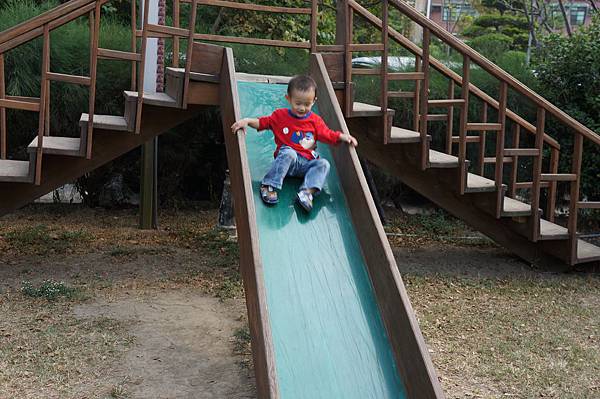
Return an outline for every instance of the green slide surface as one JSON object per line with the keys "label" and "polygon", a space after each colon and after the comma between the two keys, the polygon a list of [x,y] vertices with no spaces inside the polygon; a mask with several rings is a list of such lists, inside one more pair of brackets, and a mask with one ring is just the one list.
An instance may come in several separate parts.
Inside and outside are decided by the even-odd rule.
{"label": "green slide surface", "polygon": [[[308,215],[295,203],[295,194],[300,183],[300,179],[286,178],[278,205],[270,208],[263,204],[259,195],[260,182],[272,162],[275,145],[271,131],[258,132],[249,128],[246,141],[256,207],[260,244],[260,253],[263,264],[269,317],[272,331],[278,385],[282,399],[297,398],[307,399],[324,398],[333,399],[406,398],[405,390],[398,373],[391,348],[380,315],[361,251],[329,149],[324,143],[319,144],[318,152],[331,163],[331,170],[322,194],[315,199],[313,212]],[[242,117],[256,117],[271,114],[275,109],[288,106],[284,98],[286,85],[247,82],[238,82]]]}

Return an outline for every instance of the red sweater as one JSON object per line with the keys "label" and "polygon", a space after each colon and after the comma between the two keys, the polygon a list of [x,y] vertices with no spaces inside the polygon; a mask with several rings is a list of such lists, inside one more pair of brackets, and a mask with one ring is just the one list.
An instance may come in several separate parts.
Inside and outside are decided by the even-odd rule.
{"label": "red sweater", "polygon": [[329,144],[338,144],[341,133],[329,129],[321,118],[312,111],[303,117],[299,117],[292,114],[291,110],[285,108],[274,110],[271,116],[259,117],[259,131],[268,129],[272,131],[274,135],[275,142],[277,146],[274,156],[276,157],[282,144],[290,147],[303,157],[310,160],[318,158],[316,151],[316,142],[319,141]]}

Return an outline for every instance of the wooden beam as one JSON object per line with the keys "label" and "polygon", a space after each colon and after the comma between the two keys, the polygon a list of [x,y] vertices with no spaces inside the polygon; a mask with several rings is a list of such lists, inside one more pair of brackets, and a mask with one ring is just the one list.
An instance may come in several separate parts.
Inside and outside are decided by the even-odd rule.
{"label": "wooden beam", "polygon": [[91,83],[91,77],[79,76],[71,75],[58,73],[48,72],[47,75],[48,80],[75,84],[89,86]]}
{"label": "wooden beam", "polygon": [[98,48],[98,57],[104,59],[126,60],[131,61],[137,61],[137,62],[141,61],[141,55],[137,53],[121,51],[106,49],[102,48]]}

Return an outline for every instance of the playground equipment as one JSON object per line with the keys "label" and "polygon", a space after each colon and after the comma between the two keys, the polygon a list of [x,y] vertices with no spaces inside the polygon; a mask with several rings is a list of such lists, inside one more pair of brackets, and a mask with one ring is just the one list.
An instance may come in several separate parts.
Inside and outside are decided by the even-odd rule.
{"label": "playground equipment", "polygon": [[[222,115],[240,245],[240,265],[245,287],[259,397],[388,397],[439,398],[443,395],[354,149],[344,145],[331,148],[329,156],[333,166],[327,190],[310,217],[299,214],[287,202],[290,193],[284,189],[278,209],[267,212],[257,200],[256,184],[270,149],[264,147],[265,136],[228,134],[229,126],[243,115],[262,114],[278,106],[286,78],[235,73],[232,50],[199,41],[228,42],[297,48],[310,50],[310,72],[319,85],[319,113],[332,128],[351,132],[360,141],[359,152],[372,163],[400,177],[405,183],[526,260],[536,264],[570,266],[600,260],[600,248],[577,237],[577,209],[600,208],[600,202],[581,202],[579,189],[583,144],[600,145],[598,136],[400,0],[383,0],[381,19],[352,0],[338,1],[337,45],[317,45],[318,4],[313,0],[310,8],[275,7],[218,0],[173,0],[173,27],[150,24],[146,18],[137,26],[135,1],[132,8],[132,51],[98,48],[101,7],[110,0],[73,0],[0,34],[0,215],[11,211],[138,146],[195,115],[202,106],[220,106]],[[195,25],[199,5],[310,16],[310,41],[302,42],[207,35],[180,26],[180,2],[190,6],[188,27]],[[49,32],[84,15],[90,18],[90,76],[72,76],[50,71]],[[12,49],[39,36],[44,40],[40,98],[9,96],[4,89],[4,55]],[[52,80],[88,86],[90,93],[89,112],[81,117],[78,137],[51,137],[48,114],[51,100],[48,88]],[[125,91],[124,116],[94,114],[97,64],[99,57],[130,63],[132,74],[130,91]],[[144,76],[145,42],[150,37],[173,39],[173,66],[167,69],[165,93],[148,94],[138,91]],[[8,160],[5,108],[38,112],[38,132],[29,146],[29,161]],[[569,173],[559,173],[560,144],[545,131],[546,116],[573,129],[573,166]],[[353,75],[380,76],[381,96],[378,106],[355,102]],[[433,35],[464,56],[462,77],[431,56],[428,48]],[[423,28],[422,48],[410,41],[388,24],[389,8],[396,9]],[[388,72],[387,62],[392,40],[415,54],[415,72]],[[410,129],[394,126],[389,98],[412,100],[415,116]],[[477,65],[499,81],[499,99],[491,97],[470,82],[471,64]],[[571,183],[567,228],[553,222],[558,182]],[[533,124],[506,107],[509,91],[517,92],[537,108],[537,117]],[[361,17],[381,33],[381,43],[353,43],[353,18]],[[381,51],[381,69],[353,69],[353,52]],[[430,99],[428,91],[432,69],[449,79],[448,99]],[[447,125],[444,148],[432,149],[428,125],[440,121]],[[389,91],[390,80],[415,81],[415,91]],[[467,144],[478,144],[479,164],[472,168],[467,157]],[[304,248],[304,239],[316,234],[338,238]],[[469,122],[469,103],[482,103],[481,120]],[[496,134],[495,156],[486,155],[485,136]],[[517,167],[529,168],[533,181],[517,182]],[[187,38],[185,65],[179,66],[180,41]],[[517,189],[529,189],[529,203],[516,199]],[[494,176],[483,177],[485,164],[495,165]],[[545,213],[540,208],[542,189],[549,199]],[[533,139],[533,147],[520,147],[526,135]],[[461,114],[458,126],[453,126],[455,109]],[[433,108],[446,109],[446,114],[431,114]],[[533,159],[530,163],[519,162],[525,157]],[[138,54],[136,38],[142,38]],[[508,179],[503,171],[510,166]]]}

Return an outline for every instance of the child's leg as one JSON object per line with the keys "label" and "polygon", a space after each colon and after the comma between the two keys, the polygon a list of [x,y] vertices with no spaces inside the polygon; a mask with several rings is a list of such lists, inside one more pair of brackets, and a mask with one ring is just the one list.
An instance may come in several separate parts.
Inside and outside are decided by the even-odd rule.
{"label": "child's leg", "polygon": [[279,151],[269,170],[262,181],[262,186],[271,186],[277,189],[282,189],[283,180],[297,160],[298,156],[295,150],[289,147],[282,146]]}
{"label": "child's leg", "polygon": [[300,190],[308,190],[311,194],[315,194],[321,190],[324,184],[330,169],[330,165],[328,161],[322,158],[319,158],[308,161],[304,166],[305,175],[304,176],[304,180],[301,186],[300,185]]}

